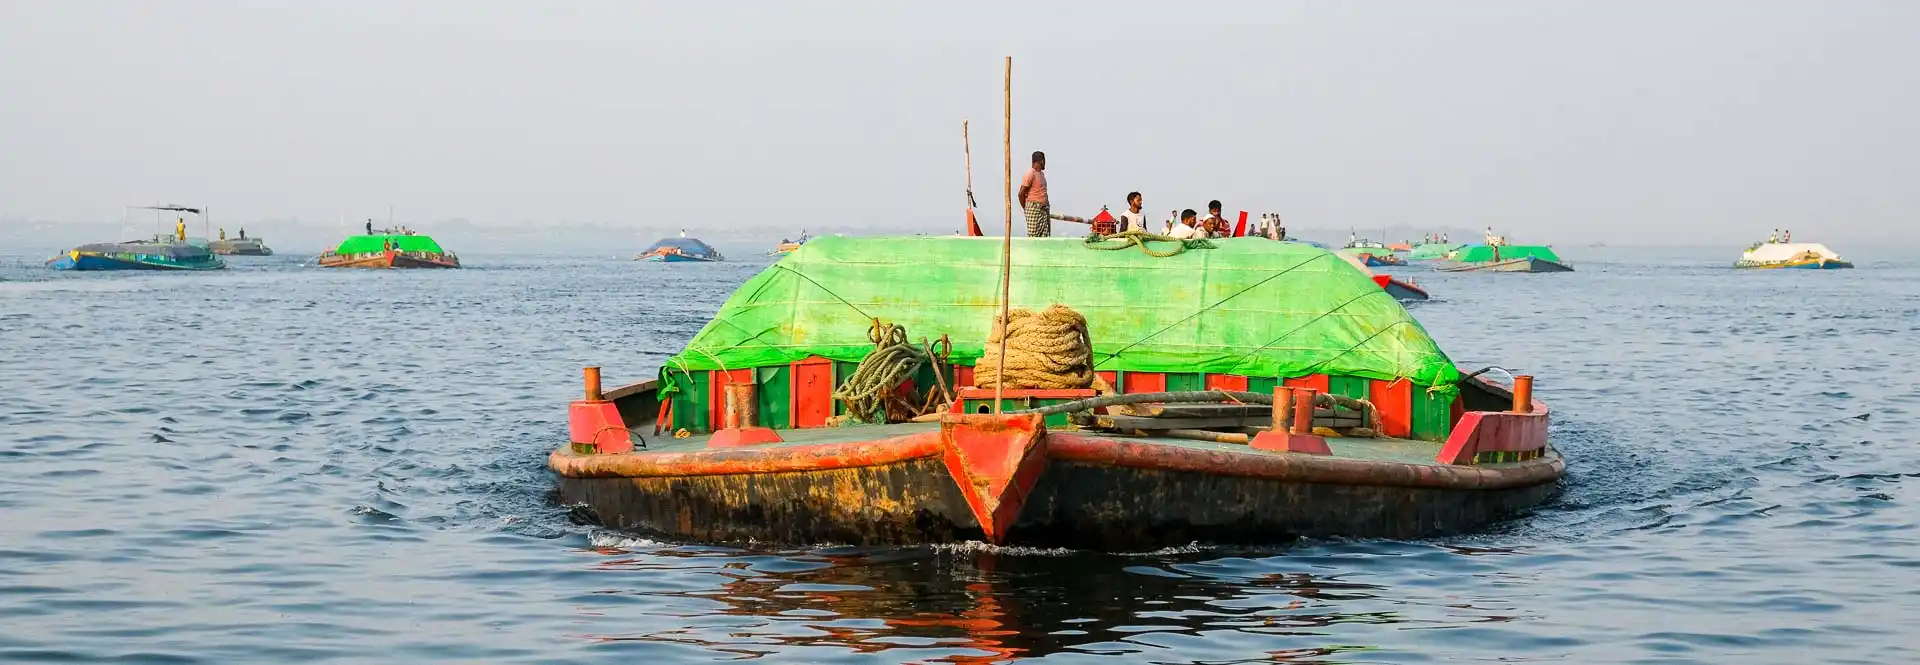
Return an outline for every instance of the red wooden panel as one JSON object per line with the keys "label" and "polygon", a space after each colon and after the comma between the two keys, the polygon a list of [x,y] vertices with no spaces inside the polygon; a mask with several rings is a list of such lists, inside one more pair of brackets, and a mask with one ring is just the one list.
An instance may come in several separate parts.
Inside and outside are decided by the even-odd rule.
{"label": "red wooden panel", "polygon": [[1107,385],[1112,387],[1117,390],[1119,386],[1118,371],[1096,371],[1096,376],[1101,380],[1105,381]]}
{"label": "red wooden panel", "polygon": [[1321,393],[1329,393],[1330,378],[1323,374],[1315,374],[1303,377],[1286,378],[1282,384],[1289,387],[1309,387]]}
{"label": "red wooden panel", "polygon": [[1389,437],[1404,438],[1411,436],[1412,426],[1413,383],[1404,378],[1391,381],[1371,380],[1369,388],[1369,399],[1379,411],[1382,430],[1381,434]]}
{"label": "red wooden panel", "polygon": [[1122,392],[1127,394],[1161,392],[1166,391],[1166,377],[1165,373],[1149,372],[1127,372],[1124,376],[1124,386]]}
{"label": "red wooden panel", "polygon": [[955,385],[958,387],[966,387],[974,385],[974,367],[970,366],[954,366],[954,374],[956,378]]}
{"label": "red wooden panel", "polygon": [[1248,390],[1248,377],[1239,375],[1217,374],[1206,374],[1205,379],[1205,388],[1211,390],[1219,390],[1244,391]]}
{"label": "red wooden panel", "polygon": [[709,401],[708,406],[710,427],[716,430],[721,429],[725,422],[725,385],[736,383],[752,383],[754,379],[752,368],[725,371],[713,370],[709,382]]}
{"label": "red wooden panel", "polygon": [[1541,450],[1547,444],[1549,420],[1546,413],[1540,412],[1524,414],[1505,412],[1467,412],[1460,418],[1436,459],[1444,464],[1471,464],[1478,454],[1484,452],[1516,452]]}
{"label": "red wooden panel", "polygon": [[791,415],[794,428],[824,427],[833,412],[832,394],[833,384],[832,379],[833,367],[831,362],[823,358],[811,357],[805,360],[794,362],[791,366]]}

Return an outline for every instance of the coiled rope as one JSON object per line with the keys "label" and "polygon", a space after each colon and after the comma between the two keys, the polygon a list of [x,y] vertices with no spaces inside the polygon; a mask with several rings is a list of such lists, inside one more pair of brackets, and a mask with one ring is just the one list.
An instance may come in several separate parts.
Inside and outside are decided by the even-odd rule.
{"label": "coiled rope", "polygon": [[[1105,236],[1089,235],[1084,242],[1085,246],[1092,249],[1115,251],[1137,246],[1148,255],[1160,258],[1172,257],[1189,249],[1211,249],[1217,246],[1205,239],[1181,239],[1135,230],[1130,230],[1125,232]],[[1147,244],[1150,242],[1174,243],[1173,249],[1166,251],[1156,251]]]}
{"label": "coiled rope", "polygon": [[[893,420],[905,420],[914,416],[912,405],[895,396],[894,389],[912,377],[934,356],[933,345],[923,340],[921,345],[911,344],[905,327],[876,321],[869,331],[869,340],[875,344],[874,350],[861,360],[853,374],[832,393],[832,397],[846,404],[846,411],[855,421],[865,423],[881,423]],[[945,392],[945,385],[940,385],[938,391]]]}
{"label": "coiled rope", "polygon": [[1000,386],[1001,340],[1005,335],[1004,387],[1019,389],[1084,389],[1093,383],[1092,348],[1086,320],[1081,314],[1062,305],[1055,304],[1038,313],[1022,308],[1013,309],[1008,313],[1010,324],[996,317],[984,354],[976,366],[974,377],[976,387],[990,388]]}

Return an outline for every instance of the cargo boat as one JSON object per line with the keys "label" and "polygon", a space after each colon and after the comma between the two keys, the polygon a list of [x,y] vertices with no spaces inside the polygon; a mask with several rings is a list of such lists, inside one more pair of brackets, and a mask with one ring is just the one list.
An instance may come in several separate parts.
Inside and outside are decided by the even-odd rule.
{"label": "cargo boat", "polygon": [[208,242],[209,249],[216,254],[225,255],[256,256],[269,256],[274,253],[264,242],[262,238],[256,237],[247,237],[244,228],[240,229],[238,237],[234,238],[227,238],[223,227],[219,239]]}
{"label": "cargo boat", "polygon": [[223,269],[228,267],[209,247],[204,238],[188,236],[184,214],[195,214],[206,225],[204,208],[174,205],[126,206],[127,221],[121,232],[128,235],[133,210],[151,210],[164,217],[164,213],[180,213],[173,222],[173,232],[156,234],[147,239],[107,243],[95,243],[78,246],[49,259],[46,264],[50,269],[90,271],[129,270],[169,271],[202,271]]}
{"label": "cargo boat", "polygon": [[[1524,511],[1552,495],[1565,466],[1547,439],[1548,410],[1531,396],[1531,378],[1518,377],[1510,389],[1461,374],[1405,309],[1369,278],[1329,252],[1294,243],[1232,238],[1163,258],[1133,251],[1092,251],[1076,239],[1015,239],[1011,251],[1012,304],[1029,308],[1057,303],[1084,313],[1092,389],[973,389],[994,317],[1001,239],[965,237],[825,238],[813,240],[739,287],[717,314],[654,379],[602,391],[598,368],[588,368],[585,397],[569,406],[569,439],[548,456],[562,502],[609,527],[700,541],[895,545],[960,541],[1108,549],[1148,548],[1199,541],[1273,543],[1300,536],[1406,538],[1460,532]],[[893,387],[886,416],[858,425],[834,391],[853,387],[885,326],[899,326],[925,346],[924,362]],[[1195,395],[1222,396],[1227,404],[1177,404]],[[1091,400],[1118,398],[1130,404],[1087,408]],[[1329,429],[1354,425],[1358,417],[1378,430]],[[1359,417],[1339,406],[1365,403]]]}
{"label": "cargo boat", "polygon": [[320,255],[316,261],[321,267],[389,269],[444,268],[449,269],[461,267],[458,256],[445,250],[430,236],[415,233],[387,230],[381,232],[350,236],[333,249]]}
{"label": "cargo boat", "polygon": [[660,262],[715,262],[724,261],[724,256],[711,246],[695,238],[688,237],[683,229],[678,238],[667,238],[659,241],[634,257],[634,260]]}
{"label": "cargo boat", "polygon": [[1469,245],[1453,252],[1447,260],[1436,265],[1436,269],[1448,272],[1486,272],[1541,273],[1572,272],[1573,268],[1564,263],[1550,247],[1542,245]]}
{"label": "cargo boat", "polygon": [[1744,269],[1853,269],[1853,264],[1822,244],[1810,243],[1765,242],[1749,247],[1734,267]]}

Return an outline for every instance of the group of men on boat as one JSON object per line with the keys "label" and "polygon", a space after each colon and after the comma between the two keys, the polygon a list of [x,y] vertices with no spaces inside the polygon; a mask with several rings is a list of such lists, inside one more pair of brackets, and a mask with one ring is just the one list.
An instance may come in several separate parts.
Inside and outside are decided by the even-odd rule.
{"label": "group of men on boat", "polygon": [[1791,244],[1791,230],[1774,229],[1768,238],[1767,244]]}
{"label": "group of men on boat", "polygon": [[[1034,151],[1030,169],[1022,181],[1017,196],[1024,210],[1028,237],[1050,237],[1052,216],[1046,176],[1046,157],[1043,151]],[[1196,239],[1232,237],[1236,229],[1226,219],[1221,201],[1212,199],[1207,206],[1208,214],[1202,218],[1193,208],[1186,209],[1167,219],[1157,233],[1177,239]],[[1090,222],[1094,234],[1105,236],[1133,231],[1155,233],[1149,226],[1143,208],[1143,195],[1136,190],[1126,195],[1127,210],[1111,221],[1098,218]],[[1285,240],[1285,229],[1277,215],[1264,215],[1253,234],[1275,240]]]}
{"label": "group of men on boat", "polygon": [[[403,225],[395,229],[387,229],[384,233],[410,236],[414,234],[413,230]],[[374,235],[373,221],[369,218],[365,224],[366,235]]]}
{"label": "group of men on boat", "polygon": [[[246,235],[244,227],[238,227],[238,238],[242,240],[246,240]],[[228,238],[223,226],[219,230],[219,239],[223,241]]]}

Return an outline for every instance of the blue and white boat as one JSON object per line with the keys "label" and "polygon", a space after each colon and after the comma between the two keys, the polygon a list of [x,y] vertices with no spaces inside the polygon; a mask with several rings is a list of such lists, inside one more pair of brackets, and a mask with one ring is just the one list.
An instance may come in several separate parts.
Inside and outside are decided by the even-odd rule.
{"label": "blue and white boat", "polygon": [[638,255],[633,259],[660,262],[716,262],[725,260],[723,255],[712,247],[697,239],[688,237],[683,229],[679,238],[662,239]]}
{"label": "blue and white boat", "polygon": [[[48,260],[47,267],[59,270],[136,270],[199,271],[225,269],[227,264],[212,251],[204,238],[187,236],[184,216],[176,218],[174,233],[158,234],[149,239],[81,245]],[[204,209],[180,206],[129,206],[129,212],[135,208],[166,212],[189,213],[202,216]]]}

